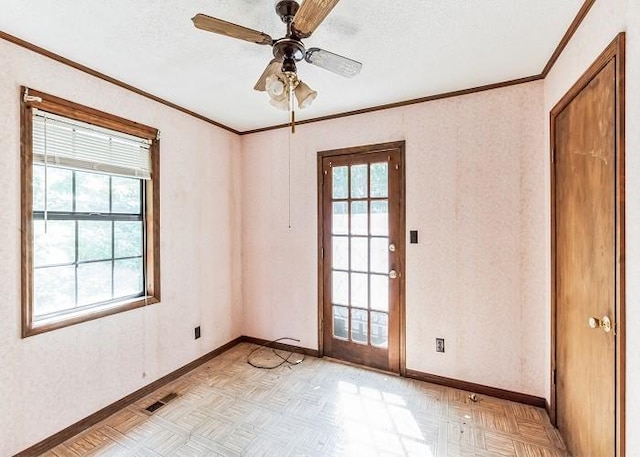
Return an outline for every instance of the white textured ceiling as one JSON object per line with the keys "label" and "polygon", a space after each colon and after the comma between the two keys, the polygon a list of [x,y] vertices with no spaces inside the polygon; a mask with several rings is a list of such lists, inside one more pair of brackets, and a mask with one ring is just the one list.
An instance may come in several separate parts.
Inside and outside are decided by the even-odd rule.
{"label": "white textured ceiling", "polygon": [[[303,62],[298,65],[300,78],[320,93],[313,105],[297,114],[300,120],[411,99],[539,74],[582,5],[583,0],[342,0],[315,33],[305,41],[307,48],[315,46],[359,60],[364,64],[361,74],[352,79],[346,79]],[[237,40],[195,29],[190,19],[197,13],[202,13],[266,32],[276,39],[284,35],[285,26],[275,14],[271,0],[0,0],[0,30],[61,55],[240,131],[285,123],[288,114],[269,106],[267,94],[252,90],[254,84],[271,58],[271,48]]]}

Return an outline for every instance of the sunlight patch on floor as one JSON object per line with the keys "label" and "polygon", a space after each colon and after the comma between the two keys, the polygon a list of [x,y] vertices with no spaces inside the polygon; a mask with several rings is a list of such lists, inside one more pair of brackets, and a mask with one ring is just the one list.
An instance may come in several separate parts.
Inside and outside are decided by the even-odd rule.
{"label": "sunlight patch on floor", "polygon": [[337,389],[339,394],[337,404],[338,409],[337,416],[344,433],[345,444],[346,450],[354,455],[389,456],[406,456],[435,457],[432,449],[426,441],[416,420],[411,412],[406,408],[407,403],[401,396],[388,392],[383,392],[375,388],[359,386],[345,381],[339,381]]}

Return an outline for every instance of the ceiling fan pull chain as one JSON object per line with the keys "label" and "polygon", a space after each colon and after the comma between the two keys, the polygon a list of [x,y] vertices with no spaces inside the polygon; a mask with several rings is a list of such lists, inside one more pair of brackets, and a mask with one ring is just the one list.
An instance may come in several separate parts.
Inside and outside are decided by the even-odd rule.
{"label": "ceiling fan pull chain", "polygon": [[291,133],[295,135],[295,109],[294,100],[293,98],[294,96],[293,81],[290,77],[289,88],[289,99],[290,103],[291,119]]}

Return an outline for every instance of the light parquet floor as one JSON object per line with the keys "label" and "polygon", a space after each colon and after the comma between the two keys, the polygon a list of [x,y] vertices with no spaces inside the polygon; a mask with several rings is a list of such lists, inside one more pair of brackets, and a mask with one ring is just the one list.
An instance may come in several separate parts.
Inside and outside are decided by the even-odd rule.
{"label": "light parquet floor", "polygon": [[[310,357],[299,365],[263,371],[247,364],[245,359],[254,346],[244,342],[136,403],[129,406],[45,454],[46,457],[108,456],[226,456],[230,457],[359,456],[477,457],[500,456],[533,457],[568,457],[562,441],[542,409],[480,395],[477,402],[471,402],[466,392]],[[143,410],[172,391],[179,395],[152,415]]]}

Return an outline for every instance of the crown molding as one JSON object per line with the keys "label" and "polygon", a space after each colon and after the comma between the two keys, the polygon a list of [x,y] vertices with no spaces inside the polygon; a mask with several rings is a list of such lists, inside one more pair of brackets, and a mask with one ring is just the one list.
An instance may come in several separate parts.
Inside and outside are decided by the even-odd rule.
{"label": "crown molding", "polygon": [[[535,75],[527,77],[501,82],[460,90],[442,93],[419,98],[413,99],[356,110],[303,120],[295,121],[296,126],[306,124],[330,120],[378,111],[402,107],[415,104],[455,97],[496,89],[527,83],[538,80],[543,79],[541,75]],[[241,135],[246,135],[268,131],[277,129],[290,127],[290,123],[282,124],[240,132]]]}
{"label": "crown molding", "polygon": [[562,38],[560,42],[552,54],[549,60],[541,72],[541,76],[545,79],[565,48],[587,15],[591,8],[595,3],[596,0],[586,0],[583,4],[579,11]]}

